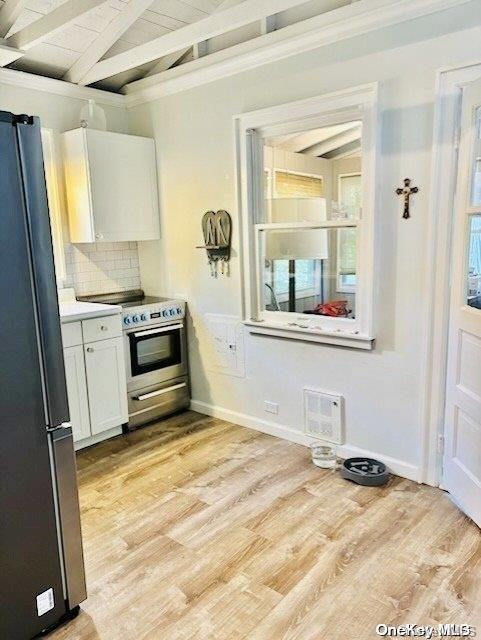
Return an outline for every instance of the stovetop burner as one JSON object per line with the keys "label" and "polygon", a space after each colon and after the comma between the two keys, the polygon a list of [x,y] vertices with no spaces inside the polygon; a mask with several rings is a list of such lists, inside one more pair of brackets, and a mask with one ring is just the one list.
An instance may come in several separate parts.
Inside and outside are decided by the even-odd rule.
{"label": "stovetop burner", "polygon": [[84,296],[77,296],[77,300],[84,302],[91,302],[116,305],[120,305],[124,308],[153,304],[169,301],[169,298],[150,296],[146,296],[143,290],[139,289],[140,290],[134,290]]}

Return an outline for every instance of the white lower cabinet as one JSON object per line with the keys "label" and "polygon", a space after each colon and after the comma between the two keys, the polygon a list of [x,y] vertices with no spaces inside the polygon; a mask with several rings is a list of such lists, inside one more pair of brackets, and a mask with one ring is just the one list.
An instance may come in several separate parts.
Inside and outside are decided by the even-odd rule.
{"label": "white lower cabinet", "polygon": [[[121,335],[121,317],[110,317],[103,319],[80,321],[62,325],[62,334],[64,346],[64,358],[70,416],[74,440],[79,448],[90,445],[103,439],[102,434],[107,438],[121,432],[121,425],[128,422],[128,410],[123,339]],[[86,336],[93,338],[103,336],[106,331],[101,331],[105,325],[115,337],[82,343]],[[93,332],[94,323],[99,323],[99,332]]]}
{"label": "white lower cabinet", "polygon": [[123,339],[119,337],[91,343],[84,345],[87,383],[90,411],[91,431],[93,435],[103,432],[128,421],[127,393],[126,386],[125,367],[123,351]]}
{"label": "white lower cabinet", "polygon": [[85,373],[84,350],[82,345],[69,347],[64,349],[64,357],[67,385],[68,401],[74,441],[77,442],[91,435],[90,426],[89,409],[87,391],[87,385]]}

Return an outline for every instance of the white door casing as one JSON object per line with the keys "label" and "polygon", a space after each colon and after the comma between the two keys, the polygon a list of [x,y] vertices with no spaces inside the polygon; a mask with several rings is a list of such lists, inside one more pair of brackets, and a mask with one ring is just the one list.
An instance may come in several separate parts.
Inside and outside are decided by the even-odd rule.
{"label": "white door casing", "polygon": [[[451,493],[453,500],[481,527],[481,309],[468,305],[468,268],[471,231],[481,218],[481,103],[481,78],[463,87],[463,93],[459,163],[453,233],[453,252],[446,399],[445,422],[445,448],[443,470],[443,486]],[[474,186],[478,179],[478,195]]]}

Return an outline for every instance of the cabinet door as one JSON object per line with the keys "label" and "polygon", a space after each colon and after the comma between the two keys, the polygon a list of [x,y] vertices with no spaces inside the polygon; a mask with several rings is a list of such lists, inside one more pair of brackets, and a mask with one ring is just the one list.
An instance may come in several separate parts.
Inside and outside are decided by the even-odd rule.
{"label": "cabinet door", "polygon": [[76,442],[90,436],[90,425],[85,367],[83,345],[64,348],[64,357],[67,387],[69,409],[74,441]]}
{"label": "cabinet door", "polygon": [[123,346],[123,337],[100,341],[84,345],[90,413],[92,435],[114,428],[128,421],[127,399],[125,365]]}
{"label": "cabinet door", "polygon": [[153,139],[86,129],[89,170],[96,241],[154,240],[160,238],[160,230],[155,152],[155,144]]}

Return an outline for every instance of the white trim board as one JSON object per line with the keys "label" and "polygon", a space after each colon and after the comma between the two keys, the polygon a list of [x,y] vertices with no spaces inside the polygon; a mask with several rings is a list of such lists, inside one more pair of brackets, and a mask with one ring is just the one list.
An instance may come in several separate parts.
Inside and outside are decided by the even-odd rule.
{"label": "white trim board", "polygon": [[6,68],[0,68],[0,84],[15,86],[80,100],[85,100],[93,99],[98,104],[122,108],[126,107],[125,96],[93,88],[83,87],[64,81]]}
{"label": "white trim board", "polygon": [[[273,422],[260,419],[253,416],[192,399],[190,406],[191,410],[248,428],[304,446],[308,446],[313,439],[302,432]],[[377,459],[386,464],[393,474],[415,481],[420,483],[422,474],[420,468],[414,465],[392,457],[358,448],[352,445],[346,444],[339,447],[338,451],[342,458],[361,456],[367,456]]]}
{"label": "white trim board", "polygon": [[359,0],[349,5],[344,6],[288,26],[281,29],[181,65],[158,74],[128,84],[122,89],[127,98],[127,105],[131,107],[217,80],[301,53],[399,23],[451,8],[472,1],[470,0],[401,0],[394,2],[390,0]]}

